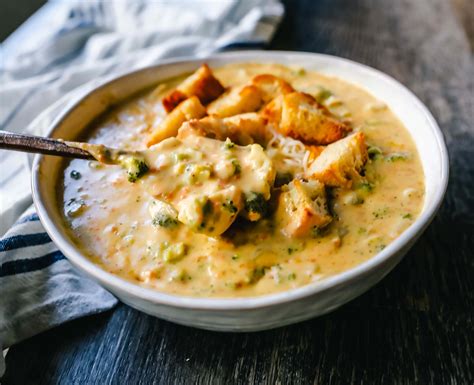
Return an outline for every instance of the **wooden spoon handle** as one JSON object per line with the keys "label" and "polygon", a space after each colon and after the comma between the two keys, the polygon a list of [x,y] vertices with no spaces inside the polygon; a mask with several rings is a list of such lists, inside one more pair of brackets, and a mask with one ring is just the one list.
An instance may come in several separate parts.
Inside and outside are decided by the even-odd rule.
{"label": "wooden spoon handle", "polygon": [[65,142],[61,140],[13,133],[4,131],[0,131],[0,149],[37,153],[74,158],[94,160],[95,159],[88,151],[75,147],[70,146]]}

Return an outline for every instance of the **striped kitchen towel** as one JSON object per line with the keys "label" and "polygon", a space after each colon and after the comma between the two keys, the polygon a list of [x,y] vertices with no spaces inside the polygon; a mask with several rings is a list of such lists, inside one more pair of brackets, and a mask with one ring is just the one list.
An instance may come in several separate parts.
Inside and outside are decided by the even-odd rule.
{"label": "striped kitchen towel", "polygon": [[17,222],[5,235],[0,241],[1,264],[0,273],[1,292],[0,297],[0,335],[4,347],[10,346],[16,342],[69,320],[109,309],[118,302],[112,295],[87,278],[79,275],[65,259],[64,255],[60,252],[45,232],[35,211],[31,208],[21,216]]}
{"label": "striped kitchen towel", "polygon": [[[164,58],[186,56],[203,57],[214,52],[242,48],[262,48],[271,39],[283,14],[283,8],[278,0],[179,0],[169,1],[127,0],[116,1],[98,0],[58,0],[49,2],[3,43],[0,52],[0,122],[3,130],[41,135],[45,133],[60,109],[78,95],[76,88],[80,86],[84,92],[105,77],[157,63]],[[29,184],[31,158],[24,154],[2,151],[0,155],[0,235],[5,234],[0,240],[0,343],[4,348],[67,320],[111,308],[116,302],[115,298],[91,281],[77,274],[48,237],[32,207],[19,217],[32,204]],[[41,111],[56,103],[33,121]]]}

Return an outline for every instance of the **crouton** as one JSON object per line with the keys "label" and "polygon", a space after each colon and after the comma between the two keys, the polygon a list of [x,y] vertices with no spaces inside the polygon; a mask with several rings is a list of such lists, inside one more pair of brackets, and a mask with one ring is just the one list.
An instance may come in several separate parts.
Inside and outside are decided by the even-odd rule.
{"label": "crouton", "polygon": [[321,153],[326,147],[326,146],[306,145],[305,146],[305,147],[309,152],[308,162],[310,163],[314,161]]}
{"label": "crouton", "polygon": [[164,108],[167,113],[169,113],[177,106],[183,101],[187,99],[188,97],[187,95],[180,91],[176,89],[172,91],[162,99],[162,103]]}
{"label": "crouton", "polygon": [[332,117],[326,108],[318,103],[312,96],[304,93],[296,92],[284,95],[281,99],[274,100],[264,109],[263,114],[282,134],[301,140],[306,143],[310,144],[323,145],[329,144],[338,140],[345,136],[351,130],[347,125]]}
{"label": "crouton", "polygon": [[284,80],[273,75],[267,74],[256,75],[252,80],[252,84],[258,88],[261,92],[264,103],[267,103],[278,96],[283,95],[294,92],[293,87],[289,83]]}
{"label": "crouton", "polygon": [[308,236],[316,230],[324,227],[330,223],[332,218],[328,211],[326,197],[325,188],[323,184],[316,180],[311,180],[307,182],[301,180],[295,179],[285,187],[279,197],[277,210],[275,215],[276,223],[284,235],[291,238]]}
{"label": "crouton", "polygon": [[256,113],[247,113],[232,116],[223,119],[212,116],[206,117],[198,120],[196,119],[185,122],[178,131],[178,138],[182,139],[191,134],[198,135],[219,140],[224,141],[228,138],[234,143],[241,145],[246,145],[254,143],[265,144],[268,140],[268,132],[265,125],[266,120]]}
{"label": "crouton", "polygon": [[316,179],[329,186],[337,187],[350,188],[353,180],[361,177],[360,172],[366,162],[368,157],[364,134],[360,132],[358,132],[327,146],[309,167],[308,172],[309,177]]}
{"label": "crouton", "polygon": [[162,102],[164,107],[167,112],[171,112],[180,102],[192,96],[197,96],[202,104],[206,104],[215,99],[223,93],[225,89],[219,81],[219,80],[215,78],[210,68],[204,63],[200,68],[187,78],[172,92],[163,98]]}
{"label": "crouton", "polygon": [[178,132],[178,139],[183,139],[190,135],[196,135],[219,140],[224,141],[228,138],[233,142],[242,145],[247,145],[255,142],[250,135],[243,131],[241,131],[239,126],[226,121],[222,119],[211,116],[199,120],[195,119],[187,122],[182,125]]}
{"label": "crouton", "polygon": [[[234,126],[236,131],[237,129],[242,134],[246,134],[251,137],[256,142],[260,144],[265,144],[269,139],[269,133],[266,127],[266,119],[254,112],[252,113],[247,113],[236,115],[229,117],[223,119],[225,124]],[[238,141],[235,142],[240,144]]]}
{"label": "crouton", "polygon": [[222,118],[238,114],[257,111],[260,107],[262,103],[262,96],[260,90],[256,87],[252,85],[244,85],[244,86],[232,88],[208,105],[207,110],[208,114],[211,115]]}
{"label": "crouton", "polygon": [[146,143],[148,147],[161,141],[169,137],[176,136],[179,128],[184,122],[191,119],[195,119],[203,117],[206,113],[205,107],[199,101],[198,97],[194,96],[182,102],[155,127],[152,130]]}
{"label": "crouton", "polygon": [[281,120],[282,107],[283,101],[283,95],[277,97],[272,100],[264,107],[260,113],[262,117],[266,119],[268,123],[272,124],[276,129],[279,125]]}

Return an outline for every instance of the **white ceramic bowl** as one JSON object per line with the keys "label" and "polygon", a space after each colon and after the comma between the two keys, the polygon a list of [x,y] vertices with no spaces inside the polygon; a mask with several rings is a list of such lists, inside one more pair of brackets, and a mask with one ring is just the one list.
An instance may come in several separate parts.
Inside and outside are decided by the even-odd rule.
{"label": "white ceramic bowl", "polygon": [[60,118],[50,128],[50,136],[71,140],[76,139],[90,122],[110,106],[143,89],[170,77],[194,70],[204,61],[215,67],[233,62],[267,62],[301,66],[307,69],[336,76],[359,85],[387,104],[407,127],[417,145],[425,175],[426,190],[424,206],[420,215],[404,233],[381,252],[369,260],[347,271],[306,286],[280,293],[257,297],[228,299],[198,298],[170,295],[142,287],[105,271],[91,262],[76,247],[66,231],[56,194],[62,167],[62,158],[47,156],[37,156],[33,165],[32,183],[33,197],[40,218],[48,233],[59,248],[73,265],[106,288],[125,303],[146,313],[181,324],[214,330],[229,331],[254,331],[272,328],[293,323],[330,312],[366,291],[392,270],[429,224],[442,201],[448,182],[448,156],[442,134],[432,115],[413,93],[392,78],[372,68],[347,60],[320,54],[272,51],[248,51],[220,54],[203,59],[170,61],[124,75],[97,87],[78,102],[66,109]]}

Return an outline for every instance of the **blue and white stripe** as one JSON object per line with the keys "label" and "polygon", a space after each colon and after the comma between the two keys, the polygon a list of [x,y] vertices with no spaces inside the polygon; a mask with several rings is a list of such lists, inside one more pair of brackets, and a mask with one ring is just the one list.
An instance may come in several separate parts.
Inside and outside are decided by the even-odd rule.
{"label": "blue and white stripe", "polygon": [[0,240],[0,282],[1,286],[0,305],[0,342],[4,347],[9,346],[18,341],[71,319],[106,310],[114,306],[118,302],[112,295],[87,278],[79,276],[55,245],[44,230],[34,209],[30,208],[19,218],[17,222]]}
{"label": "blue and white stripe", "polygon": [[[164,58],[186,56],[200,57],[219,51],[265,47],[273,35],[283,14],[283,8],[278,0],[178,0],[171,2],[140,0],[109,1],[103,0],[57,0],[49,2],[3,43],[0,49],[0,124],[2,130],[43,135],[64,106],[85,92],[104,77],[157,63]],[[115,305],[116,299],[96,284],[76,272],[47,235],[31,205],[30,172],[32,157],[20,153],[0,152],[0,235],[5,234],[0,239],[0,346],[6,347],[67,320],[105,310]],[[0,354],[0,377],[2,369],[2,358]]]}

